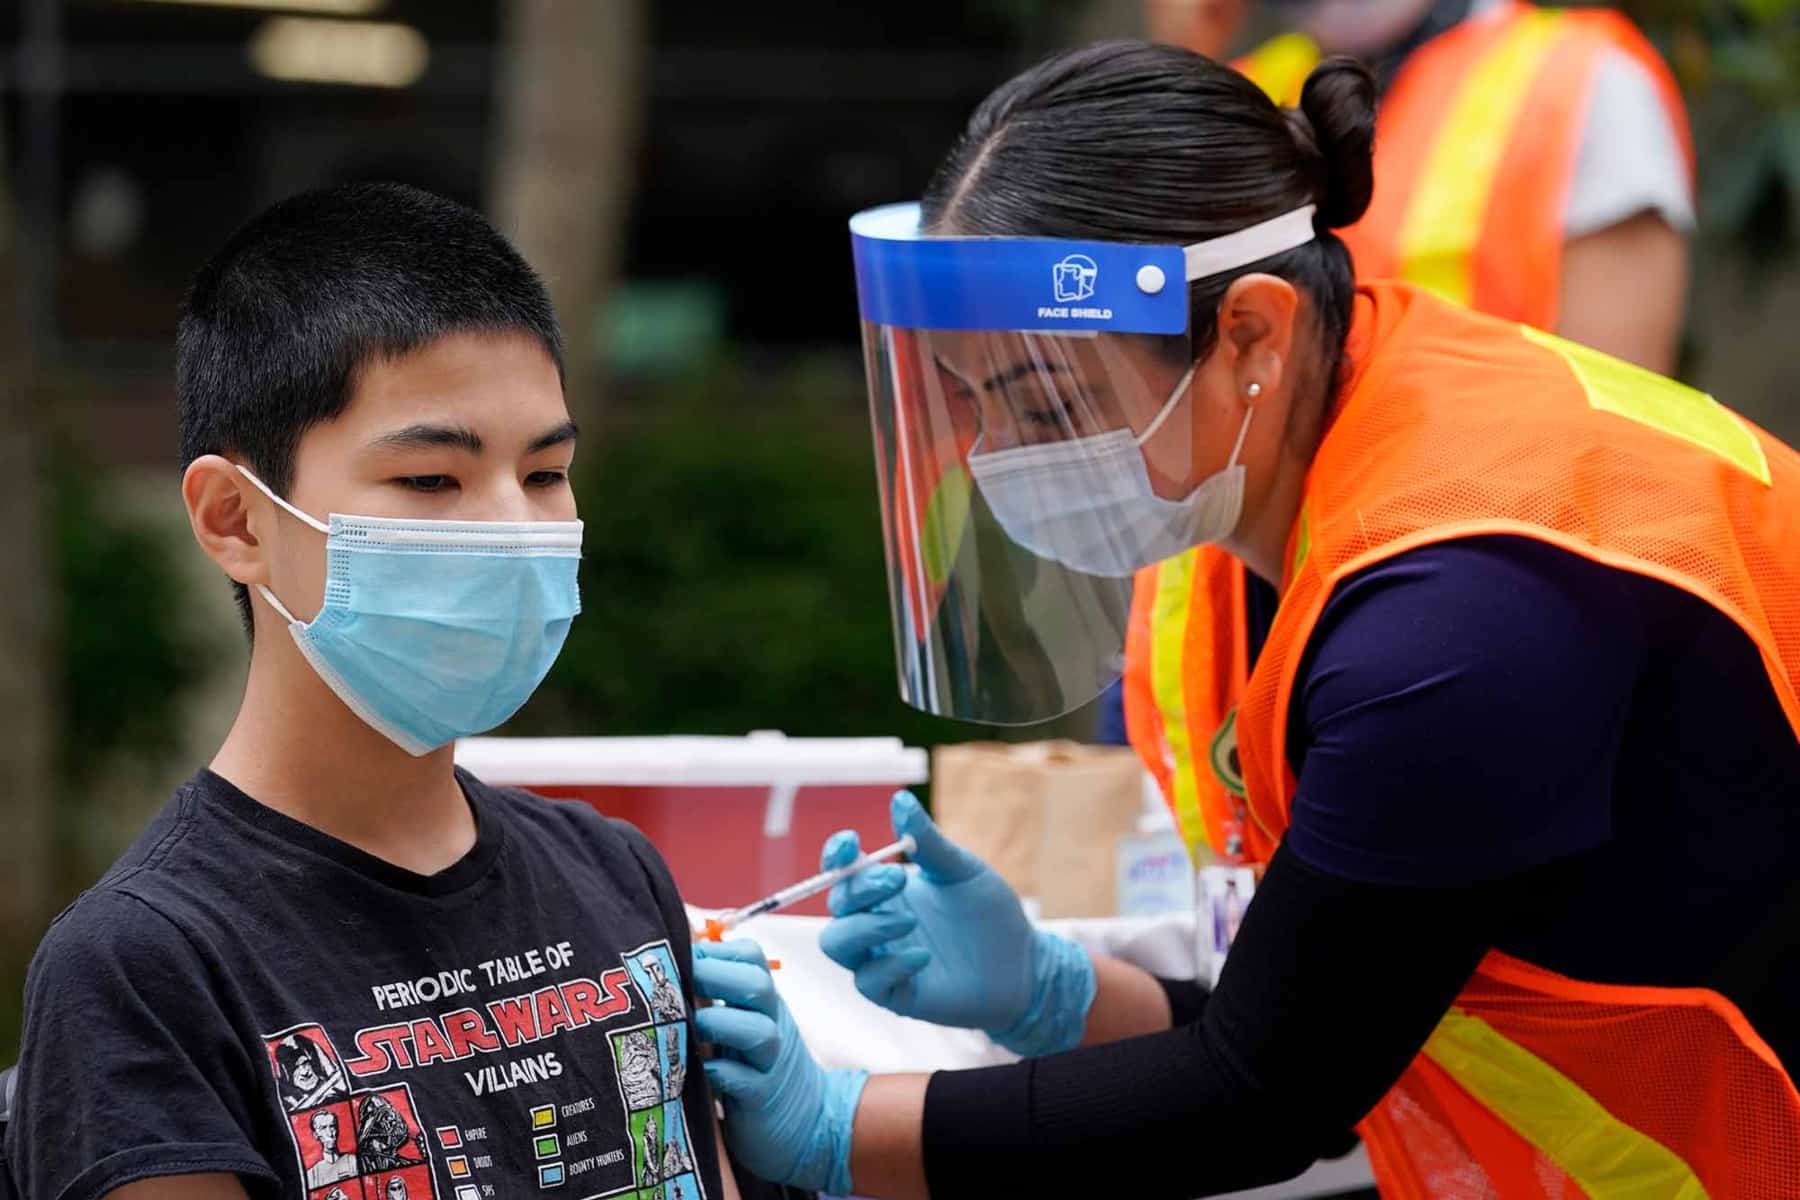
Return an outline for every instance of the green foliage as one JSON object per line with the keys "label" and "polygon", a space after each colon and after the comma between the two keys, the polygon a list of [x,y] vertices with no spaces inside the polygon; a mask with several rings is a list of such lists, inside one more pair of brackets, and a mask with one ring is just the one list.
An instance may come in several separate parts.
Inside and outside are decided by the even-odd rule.
{"label": "green foliage", "polygon": [[729,365],[622,403],[611,426],[585,446],[575,472],[585,530],[582,586],[584,608],[557,666],[536,697],[505,732],[586,734],[729,733],[776,727],[796,736],[898,735],[915,745],[965,739],[983,731],[917,714],[898,699],[872,457],[859,375],[848,361],[834,360],[775,373]]}
{"label": "green foliage", "polygon": [[1042,41],[1050,31],[1078,16],[1086,6],[1086,0],[974,0],[970,10],[972,16],[1008,31],[1013,38],[1027,45]]}
{"label": "green foliage", "polygon": [[1736,244],[1766,266],[1786,256],[1800,243],[1800,0],[1640,0],[1624,5],[1666,52],[1692,108],[1702,185],[1701,210],[1707,233]]}
{"label": "green foliage", "polygon": [[[103,501],[108,483],[66,445],[54,455],[51,483],[51,517],[60,606],[61,653],[58,660],[55,765],[62,802],[57,809],[58,839],[64,853],[78,857],[97,784],[105,771],[122,763],[165,766],[180,749],[185,698],[204,682],[211,664],[206,649],[184,621],[186,585],[176,570],[176,549],[168,533]],[[91,874],[91,864],[70,862],[67,871],[80,880]]]}

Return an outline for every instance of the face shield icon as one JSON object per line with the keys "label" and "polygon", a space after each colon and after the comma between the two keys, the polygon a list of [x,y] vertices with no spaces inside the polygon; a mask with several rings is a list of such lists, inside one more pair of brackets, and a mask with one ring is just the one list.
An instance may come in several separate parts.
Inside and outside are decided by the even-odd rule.
{"label": "face shield icon", "polygon": [[1070,254],[1055,264],[1053,268],[1053,277],[1055,300],[1064,303],[1085,300],[1093,295],[1097,276],[1097,264],[1089,256],[1081,254]]}

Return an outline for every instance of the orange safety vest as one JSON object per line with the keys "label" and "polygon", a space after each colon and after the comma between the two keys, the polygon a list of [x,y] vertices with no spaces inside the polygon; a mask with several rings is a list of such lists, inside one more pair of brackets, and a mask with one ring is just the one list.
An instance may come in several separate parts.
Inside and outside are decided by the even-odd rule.
{"label": "orange safety vest", "polygon": [[[1368,213],[1356,225],[1338,232],[1353,252],[1359,279],[1395,278],[1419,284],[1454,302],[1542,328],[1555,328],[1560,297],[1562,217],[1584,130],[1587,97],[1597,68],[1608,53],[1624,51],[1642,63],[1657,83],[1692,164],[1684,109],[1668,69],[1629,20],[1605,10],[1563,11],[1511,2],[1434,38],[1407,59],[1384,98],[1377,119],[1374,196]],[[1159,782],[1190,849],[1204,844],[1227,859],[1241,860],[1244,838],[1231,718],[1248,672],[1241,566],[1216,547],[1201,547],[1139,574],[1127,647],[1125,702],[1128,736]],[[1304,35],[1290,34],[1270,40],[1236,65],[1281,104],[1293,106],[1321,51]]]}
{"label": "orange safety vest", "polygon": [[[1730,618],[1759,649],[1771,688],[1800,739],[1800,455],[1698,391],[1546,333],[1452,307],[1404,284],[1375,284],[1360,289],[1348,353],[1354,372],[1308,474],[1302,508],[1288,543],[1281,604],[1244,694],[1236,725],[1245,791],[1247,853],[1265,862],[1285,832],[1296,781],[1286,759],[1287,716],[1302,655],[1334,586],[1354,572],[1424,545],[1493,534],[1535,538],[1613,568],[1655,578],[1694,595]],[[1714,991],[1588,984],[1493,952],[1481,965],[1417,1059],[1361,1128],[1385,1197],[1800,1197],[1800,1094],[1772,1051],[1729,1000]]]}

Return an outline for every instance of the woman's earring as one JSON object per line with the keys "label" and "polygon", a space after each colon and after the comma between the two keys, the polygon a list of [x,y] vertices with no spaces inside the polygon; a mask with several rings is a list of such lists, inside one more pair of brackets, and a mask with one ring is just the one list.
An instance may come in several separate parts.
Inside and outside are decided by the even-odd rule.
{"label": "woman's earring", "polygon": [[1258,398],[1262,392],[1262,385],[1257,382],[1250,382],[1246,388],[1246,395],[1252,399]]}

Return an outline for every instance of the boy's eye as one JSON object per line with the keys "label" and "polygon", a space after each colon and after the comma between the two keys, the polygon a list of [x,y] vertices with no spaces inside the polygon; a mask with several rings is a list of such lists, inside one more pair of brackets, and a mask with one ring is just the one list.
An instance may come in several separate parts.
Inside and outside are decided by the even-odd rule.
{"label": "boy's eye", "polygon": [[530,473],[527,477],[528,486],[547,488],[560,486],[568,481],[568,474],[566,470],[556,469],[547,469]]}
{"label": "boy's eye", "polygon": [[454,485],[454,481],[448,475],[421,475],[400,477],[395,480],[400,486],[423,493],[436,493]]}

